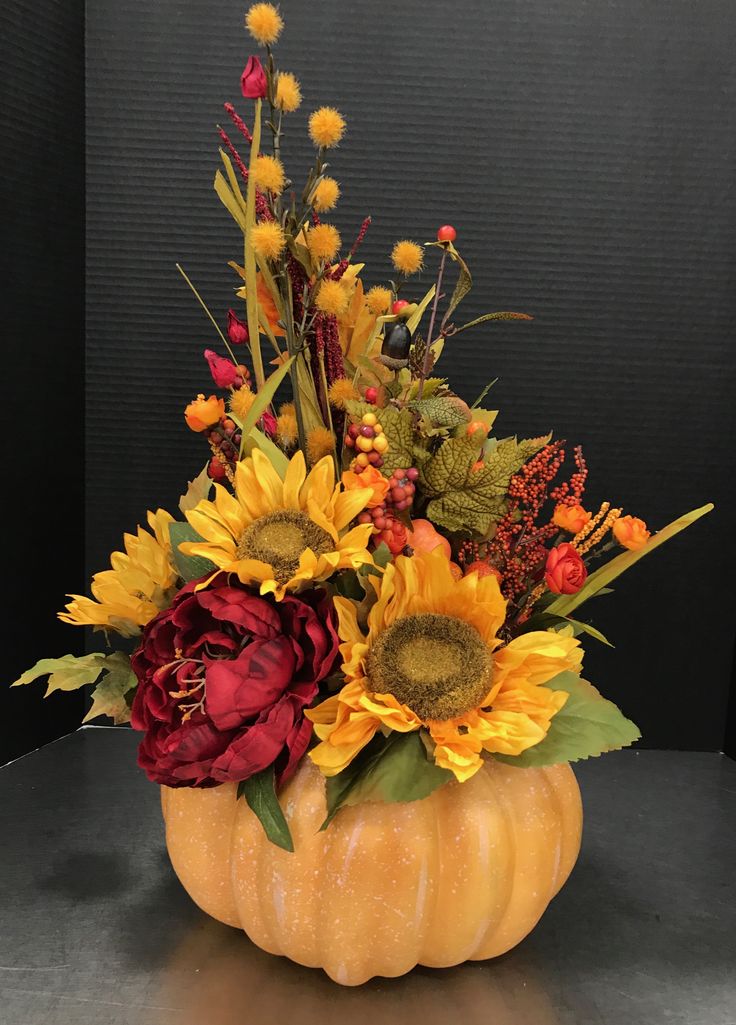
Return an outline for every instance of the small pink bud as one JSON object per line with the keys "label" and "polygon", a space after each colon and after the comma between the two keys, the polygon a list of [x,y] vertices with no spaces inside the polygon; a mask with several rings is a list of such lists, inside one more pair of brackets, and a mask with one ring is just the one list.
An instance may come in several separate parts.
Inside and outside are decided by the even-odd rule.
{"label": "small pink bud", "polygon": [[232,309],[229,309],[227,316],[227,332],[229,341],[235,345],[244,344],[248,342],[249,338],[249,333],[246,323],[238,318]]}

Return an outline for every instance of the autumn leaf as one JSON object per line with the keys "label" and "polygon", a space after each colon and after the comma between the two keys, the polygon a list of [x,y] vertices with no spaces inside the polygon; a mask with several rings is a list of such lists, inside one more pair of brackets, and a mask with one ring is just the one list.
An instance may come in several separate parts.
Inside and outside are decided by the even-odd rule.
{"label": "autumn leaf", "polygon": [[129,722],[131,717],[129,700],[137,684],[137,680],[131,668],[129,657],[121,652],[117,652],[105,658],[104,675],[92,693],[92,705],[82,721],[85,723],[101,715],[111,718],[116,725]]}

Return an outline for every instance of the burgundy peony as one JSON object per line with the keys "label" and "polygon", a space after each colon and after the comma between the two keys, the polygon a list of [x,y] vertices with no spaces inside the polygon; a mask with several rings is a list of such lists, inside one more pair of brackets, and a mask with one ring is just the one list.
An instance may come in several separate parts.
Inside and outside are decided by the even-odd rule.
{"label": "burgundy peony", "polygon": [[220,356],[212,350],[208,349],[204,351],[204,356],[208,363],[211,374],[214,382],[217,387],[222,388],[232,387],[236,382],[242,381],[237,368],[230,360]]}
{"label": "burgundy peony", "polygon": [[250,56],[241,77],[241,87],[242,93],[245,98],[264,98],[267,94],[267,78],[263,67],[258,57]]}
{"label": "burgundy peony", "polygon": [[195,591],[196,581],[185,585],[171,606],[146,625],[141,645],[131,659],[139,683],[132,710],[132,726],[146,733],[139,747],[138,762],[152,781],[171,786],[207,786],[243,780],[274,764],[279,784],[289,777],[308,747],[312,726],[303,714],[318,692],[318,683],[332,671],[338,652],[335,609],[324,591],[312,591],[277,602],[220,573],[206,589]]}
{"label": "burgundy peony", "polygon": [[571,543],[564,542],[549,551],[546,562],[545,571],[545,580],[548,587],[554,594],[575,594],[583,585],[587,577],[587,570],[581,556]]}

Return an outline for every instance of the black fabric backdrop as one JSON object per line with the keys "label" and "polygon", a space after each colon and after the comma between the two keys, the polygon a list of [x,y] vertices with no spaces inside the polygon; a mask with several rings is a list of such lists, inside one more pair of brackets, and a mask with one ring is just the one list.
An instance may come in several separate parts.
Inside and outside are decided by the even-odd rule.
{"label": "black fabric backdrop", "polygon": [[[465,334],[450,346],[443,365],[459,391],[473,397],[488,378],[500,378],[492,393],[500,433],[538,434],[549,429],[584,446],[591,470],[590,502],[611,498],[656,527],[712,498],[718,511],[630,573],[613,595],[587,610],[618,646],[615,652],[588,644],[588,675],[641,724],[648,746],[720,749],[723,737],[734,637],[734,368],[731,351],[736,305],[733,288],[736,243],[734,47],[736,8],[726,0],[694,5],[690,0],[594,0],[512,0],[348,5],[332,0],[306,5],[288,0],[281,5],[287,25],[278,53],[280,64],[302,79],[306,104],[288,123],[285,154],[290,175],[298,180],[309,155],[305,115],[318,104],[335,103],[348,118],[349,134],[332,162],[345,194],[334,220],[349,240],[367,212],[375,219],[362,253],[369,284],[387,276],[387,251],[395,237],[430,238],[440,223],[453,223],[477,284],[464,310],[469,317],[491,309],[518,309],[535,314],[533,325],[498,325]],[[240,255],[239,236],[212,191],[222,101],[239,99],[238,79],[251,45],[242,27],[243,2],[103,0],[89,6],[87,56],[87,570],[102,568],[112,547],[157,503],[173,510],[183,483],[200,469],[207,454],[183,423],[182,407],[209,382],[201,351],[216,340],[173,266],[181,261],[220,318],[232,300],[227,260]]]}
{"label": "black fabric backdrop", "polygon": [[82,695],[56,694],[43,703],[41,685],[9,691],[7,685],[41,656],[82,652],[83,635],[55,621],[66,592],[83,589],[84,375],[83,295],[84,273],[84,0],[50,0],[33,6],[24,0],[4,0],[0,12],[0,137],[3,143],[0,164],[1,232],[0,263],[3,372],[2,605],[3,674],[0,683],[0,764],[76,728],[83,713]]}

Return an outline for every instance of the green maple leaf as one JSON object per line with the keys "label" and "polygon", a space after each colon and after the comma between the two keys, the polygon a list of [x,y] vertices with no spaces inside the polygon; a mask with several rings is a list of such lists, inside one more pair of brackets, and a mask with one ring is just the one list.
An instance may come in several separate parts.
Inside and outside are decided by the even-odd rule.
{"label": "green maple leaf", "polygon": [[116,725],[130,721],[131,693],[137,685],[137,680],[131,668],[129,657],[120,651],[105,658],[104,675],[92,693],[92,705],[82,721],[85,723],[101,715],[111,718]]}
{"label": "green maple leaf", "polygon": [[640,738],[641,734],[637,726],[625,717],[615,704],[604,698],[593,685],[567,670],[543,685],[549,688],[567,692],[569,697],[562,709],[552,718],[549,731],[542,741],[517,756],[494,755],[493,757],[507,764],[522,767],[538,767],[585,759],[628,746]]}
{"label": "green maple leaf", "polygon": [[43,676],[48,676],[48,683],[45,697],[58,690],[70,692],[92,683],[98,678],[105,664],[106,658],[104,654],[95,653],[78,657],[70,654],[56,658],[41,659],[30,669],[23,673],[11,686],[15,687],[28,684]]}

